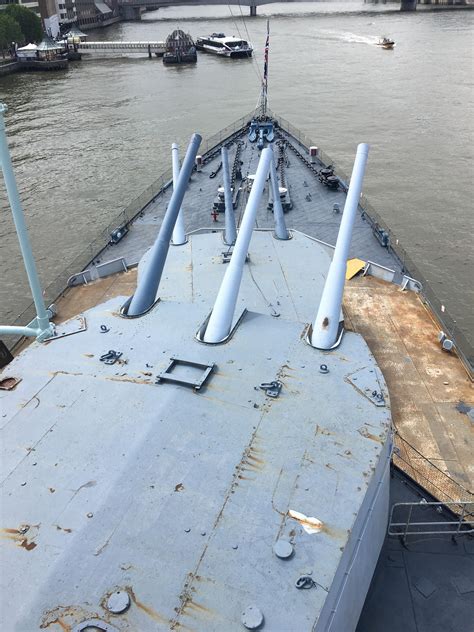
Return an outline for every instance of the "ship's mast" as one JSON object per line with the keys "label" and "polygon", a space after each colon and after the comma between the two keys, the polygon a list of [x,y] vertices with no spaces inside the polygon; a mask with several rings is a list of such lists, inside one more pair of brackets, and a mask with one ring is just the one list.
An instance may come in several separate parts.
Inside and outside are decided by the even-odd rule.
{"label": "ship's mast", "polygon": [[268,69],[269,47],[269,20],[267,20],[267,33],[264,52],[264,69],[262,81],[262,88],[260,100],[260,107],[263,118],[267,116],[267,105],[268,83]]}

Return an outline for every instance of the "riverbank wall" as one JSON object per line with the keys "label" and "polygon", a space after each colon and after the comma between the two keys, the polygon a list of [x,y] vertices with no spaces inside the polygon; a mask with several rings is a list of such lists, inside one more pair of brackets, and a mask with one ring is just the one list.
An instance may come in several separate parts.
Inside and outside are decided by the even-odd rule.
{"label": "riverbank wall", "polygon": [[44,61],[31,60],[27,61],[14,61],[10,63],[0,65],[0,77],[18,72],[61,70],[68,68],[68,59],[59,59]]}
{"label": "riverbank wall", "polygon": [[19,71],[20,70],[20,66],[19,62],[15,61],[11,61],[13,62],[2,64],[0,64],[0,77],[15,73]]}
{"label": "riverbank wall", "polygon": [[81,30],[85,32],[85,31],[102,28],[106,27],[121,21],[124,19],[122,15],[116,16],[106,20],[101,21],[97,21],[90,23],[81,23],[81,20],[79,20],[79,26]]}

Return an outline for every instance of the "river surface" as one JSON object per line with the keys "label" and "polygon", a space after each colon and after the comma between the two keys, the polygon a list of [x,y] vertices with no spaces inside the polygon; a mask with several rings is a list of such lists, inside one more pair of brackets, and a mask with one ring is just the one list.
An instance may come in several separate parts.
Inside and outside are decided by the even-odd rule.
{"label": "river surface", "polygon": [[[0,99],[8,104],[7,125],[16,173],[42,281],[47,286],[124,207],[170,165],[170,143],[177,140],[183,147],[194,130],[208,137],[255,107],[259,91],[259,76],[268,15],[272,15],[269,81],[269,107],[308,135],[346,171],[350,171],[357,143],[364,140],[372,144],[364,190],[371,202],[396,235],[463,332],[472,341],[474,328],[473,169],[474,127],[473,104],[473,11],[399,13],[396,6],[328,3],[259,6],[259,17],[251,19],[243,6],[244,23],[238,6],[180,7],[147,13],[141,22],[120,23],[88,34],[91,40],[163,40],[177,25],[195,37],[218,31],[250,38],[256,49],[254,60],[230,60],[200,53],[196,66],[165,67],[160,60],[133,55],[115,56],[92,52],[63,72],[19,74],[0,79]],[[12,322],[30,300],[15,235],[2,190],[0,194],[0,322]],[[380,35],[389,35],[398,42],[394,51],[385,51],[374,45]]]}

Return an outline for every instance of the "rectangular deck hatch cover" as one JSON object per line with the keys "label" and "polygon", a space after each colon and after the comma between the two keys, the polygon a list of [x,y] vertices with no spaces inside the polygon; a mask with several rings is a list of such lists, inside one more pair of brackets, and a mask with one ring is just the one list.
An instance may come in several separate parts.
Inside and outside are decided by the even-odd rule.
{"label": "rectangular deck hatch cover", "polygon": [[165,371],[158,375],[156,383],[159,384],[165,382],[177,384],[190,387],[197,391],[201,389],[216,366],[214,363],[210,364],[204,364],[172,357],[168,366]]}

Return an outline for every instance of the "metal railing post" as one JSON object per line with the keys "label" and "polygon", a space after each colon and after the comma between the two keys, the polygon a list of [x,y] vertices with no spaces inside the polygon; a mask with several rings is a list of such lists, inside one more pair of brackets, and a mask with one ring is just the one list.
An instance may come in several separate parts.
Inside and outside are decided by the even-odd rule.
{"label": "metal railing post", "polygon": [[38,340],[43,340],[54,335],[54,327],[49,320],[49,315],[44,304],[42,290],[35,262],[32,251],[16,181],[12,165],[5,128],[4,114],[7,110],[7,105],[0,103],[0,164],[3,174],[6,189],[25,267],[36,311],[36,319],[27,327],[13,330],[8,327],[2,327],[0,333],[36,336]]}
{"label": "metal railing post", "polygon": [[404,534],[402,538],[403,543],[406,544],[406,539],[409,526],[413,509],[413,505],[411,505],[410,508]]}
{"label": "metal railing post", "polygon": [[466,507],[466,503],[462,503],[462,510],[461,514],[459,518],[458,526],[457,527],[456,532],[452,537],[453,541],[455,541],[458,536],[461,529],[462,523],[464,519]]}

